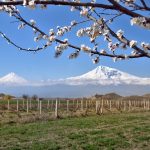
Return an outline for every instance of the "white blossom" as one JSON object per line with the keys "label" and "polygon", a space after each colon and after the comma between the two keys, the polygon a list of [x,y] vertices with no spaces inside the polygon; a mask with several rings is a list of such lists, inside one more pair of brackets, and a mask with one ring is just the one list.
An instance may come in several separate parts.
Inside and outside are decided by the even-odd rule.
{"label": "white blossom", "polygon": [[137,41],[133,40],[131,40],[129,44],[129,45],[131,48],[137,44]]}
{"label": "white blossom", "polygon": [[50,28],[49,33],[50,36],[55,35],[55,33],[53,29],[51,29]]}
{"label": "white blossom", "polygon": [[103,49],[99,52],[102,54],[107,54],[107,52]]}
{"label": "white blossom", "polygon": [[30,22],[33,27],[36,23],[36,21],[32,19],[31,18]]}
{"label": "white blossom", "polygon": [[125,54],[124,57],[125,60],[129,59],[129,56]]}
{"label": "white blossom", "polygon": [[50,42],[51,40],[51,42],[55,41],[56,36],[53,35],[48,38]]}
{"label": "white blossom", "polygon": [[121,29],[117,31],[116,34],[118,37],[118,38],[122,38],[122,37],[124,33],[124,31],[122,31]]}
{"label": "white blossom", "polygon": [[98,56],[93,59],[92,60],[93,63],[95,64],[99,63],[100,60]]}
{"label": "white blossom", "polygon": [[68,43],[64,43],[66,44],[60,44],[57,46],[55,46],[55,50],[58,51],[62,51],[68,48]]}
{"label": "white blossom", "polygon": [[36,42],[40,39],[38,37],[34,37],[34,41]]}
{"label": "white blossom", "polygon": [[23,6],[26,6],[28,1],[27,0],[23,0]]}
{"label": "white blossom", "polygon": [[73,6],[72,5],[70,10],[72,11],[75,11],[75,7]]}
{"label": "white blossom", "polygon": [[150,29],[150,23],[148,22],[147,21],[145,17],[135,17],[133,18],[132,18],[130,22],[131,22],[131,25],[134,25],[135,24],[141,27],[143,27],[149,29]]}
{"label": "white blossom", "polygon": [[48,35],[43,35],[42,39],[43,38],[44,39],[48,39]]}
{"label": "white blossom", "polygon": [[30,2],[29,0],[28,7],[31,9],[35,9],[36,7],[35,0],[31,0]]}
{"label": "white blossom", "polygon": [[53,44],[49,41],[47,41],[46,44],[47,46],[51,46],[49,45]]}
{"label": "white blossom", "polygon": [[116,57],[114,57],[112,58],[115,63],[118,59],[117,57]]}
{"label": "white blossom", "polygon": [[81,50],[88,53],[91,51],[91,48],[87,46],[86,47],[83,43],[81,46]]}
{"label": "white blossom", "polygon": [[77,24],[78,23],[74,20],[72,21],[71,22],[71,26],[73,26]]}
{"label": "white blossom", "polygon": [[150,44],[148,43],[142,42],[141,45],[144,50],[150,50]]}
{"label": "white blossom", "polygon": [[23,29],[25,27],[25,23],[21,23],[18,27],[18,29]]}
{"label": "white blossom", "polygon": [[83,36],[85,33],[84,29],[82,27],[81,29],[77,31],[76,35],[79,37]]}
{"label": "white blossom", "polygon": [[119,47],[119,43],[112,44],[114,43],[110,42],[109,41],[108,46],[109,50],[113,51],[113,52]]}
{"label": "white blossom", "polygon": [[133,50],[132,52],[131,50],[131,55],[134,56],[138,54],[139,53],[135,50]]}
{"label": "white blossom", "polygon": [[75,52],[70,54],[69,57],[69,59],[73,59],[78,57],[79,55],[79,50],[75,51]]}
{"label": "white blossom", "polygon": [[84,7],[83,7],[81,11],[80,10],[80,15],[83,16],[87,16],[88,14],[88,9]]}

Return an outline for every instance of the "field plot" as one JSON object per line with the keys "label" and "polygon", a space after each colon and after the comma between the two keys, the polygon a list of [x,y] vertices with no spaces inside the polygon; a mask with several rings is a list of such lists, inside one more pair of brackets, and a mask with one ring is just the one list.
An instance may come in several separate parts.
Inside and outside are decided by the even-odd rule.
{"label": "field plot", "polygon": [[[150,150],[150,112],[146,112],[130,113],[122,113],[101,115],[101,116],[97,115],[84,117],[80,117],[59,119],[48,121],[36,121],[32,123],[8,122],[1,122],[0,127],[0,149],[3,150],[25,150],[23,149],[30,150],[60,150],[58,149],[67,150],[98,150],[102,149],[114,150],[119,149],[117,150],[123,149],[134,150],[132,149],[141,150]],[[25,114],[27,115],[23,117],[27,117],[29,115]],[[11,115],[10,113],[6,115]]]}
{"label": "field plot", "polygon": [[44,116],[50,115],[48,116],[57,118],[69,116],[77,116],[98,114],[98,115],[114,113],[131,112],[136,112],[149,111],[150,109],[150,100],[149,98],[140,100],[120,99],[100,99],[102,98],[97,99],[87,98],[83,99],[79,98],[81,99],[45,99],[39,100],[41,99],[35,100],[29,99],[23,100],[25,99],[2,100],[0,100],[0,117],[4,117],[5,113],[10,113],[14,114],[15,113],[21,116],[23,114],[30,114],[41,116],[44,114]]}
{"label": "field plot", "polygon": [[137,100],[107,99],[63,99],[65,100],[55,99],[36,100],[26,99],[28,100],[20,99],[14,99],[9,101],[5,100],[0,100],[0,150],[25,150],[23,149],[32,150],[60,150],[58,149],[67,150],[100,150],[106,149],[110,150],[123,149],[150,150],[150,100],[148,99]]}

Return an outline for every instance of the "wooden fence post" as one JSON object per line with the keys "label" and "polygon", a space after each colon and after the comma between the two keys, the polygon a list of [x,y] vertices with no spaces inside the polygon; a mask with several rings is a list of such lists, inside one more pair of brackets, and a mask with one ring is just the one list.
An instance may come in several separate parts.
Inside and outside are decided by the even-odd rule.
{"label": "wooden fence post", "polygon": [[51,110],[53,110],[53,100],[51,100]]}
{"label": "wooden fence post", "polygon": [[9,111],[10,109],[10,101],[8,99],[8,102],[7,107]]}
{"label": "wooden fence post", "polygon": [[126,99],[124,102],[124,111],[126,111]]}
{"label": "wooden fence post", "polygon": [[56,98],[55,109],[55,117],[58,118],[58,100]]}
{"label": "wooden fence post", "polygon": [[99,114],[99,101],[96,100],[96,114]]}
{"label": "wooden fence post", "polygon": [[47,109],[49,109],[49,99],[47,102]]}
{"label": "wooden fence post", "polygon": [[150,110],[150,100],[148,100],[148,110]]}
{"label": "wooden fence post", "polygon": [[83,98],[81,101],[81,111],[83,111]]}
{"label": "wooden fence post", "polygon": [[24,98],[23,100],[23,110],[24,108]]}
{"label": "wooden fence post", "polygon": [[41,99],[39,104],[40,110],[40,114],[41,116],[42,106],[42,101]]}
{"label": "wooden fence post", "polygon": [[88,109],[88,101],[86,99],[86,109]]}
{"label": "wooden fence post", "polygon": [[78,104],[78,98],[77,101],[77,109],[79,107]]}
{"label": "wooden fence post", "polygon": [[18,99],[17,100],[17,113],[19,110]]}
{"label": "wooden fence post", "polygon": [[67,112],[69,112],[69,100],[67,100]]}
{"label": "wooden fence post", "polygon": [[118,111],[120,108],[120,102],[121,101],[117,100],[117,105]]}
{"label": "wooden fence post", "polygon": [[109,106],[110,112],[112,107],[111,99],[109,102]]}
{"label": "wooden fence post", "polygon": [[38,97],[37,103],[38,101],[37,110],[38,108],[38,111],[40,106],[38,105],[40,105],[39,102],[40,101]]}
{"label": "wooden fence post", "polygon": [[104,102],[102,98],[101,103],[101,110],[100,108],[101,115],[103,112],[103,107],[104,103],[103,105]]}
{"label": "wooden fence post", "polygon": [[29,112],[29,108],[28,99],[27,99],[26,103],[27,107],[26,105],[27,109],[27,114]]}
{"label": "wooden fence post", "polygon": [[148,102],[150,101],[146,100],[146,109],[149,110],[149,103]]}
{"label": "wooden fence post", "polygon": [[145,111],[145,100],[143,100],[143,107]]}
{"label": "wooden fence post", "polygon": [[73,100],[73,110],[74,108],[74,98]]}
{"label": "wooden fence post", "polygon": [[129,112],[131,109],[131,101],[129,99]]}

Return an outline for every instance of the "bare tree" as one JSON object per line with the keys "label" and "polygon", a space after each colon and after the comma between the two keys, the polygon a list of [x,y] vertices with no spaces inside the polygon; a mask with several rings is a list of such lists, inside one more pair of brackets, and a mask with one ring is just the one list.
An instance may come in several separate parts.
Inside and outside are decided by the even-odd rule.
{"label": "bare tree", "polygon": [[28,95],[24,94],[23,93],[22,97],[25,101],[26,100],[30,97]]}
{"label": "bare tree", "polygon": [[38,96],[37,95],[33,95],[32,98],[32,100],[38,100]]}
{"label": "bare tree", "polygon": [[[119,17],[127,16],[131,26],[134,25],[138,26],[144,30],[150,30],[150,19],[149,15],[150,11],[150,2],[147,0],[109,0],[103,1],[97,0],[91,0],[82,2],[81,0],[22,0],[14,0],[7,1],[0,1],[0,11],[7,13],[10,16],[16,18],[19,23],[18,29],[22,29],[26,26],[30,27],[33,31],[35,35],[34,40],[35,42],[40,43],[39,40],[44,40],[45,44],[40,47],[34,49],[28,48],[24,48],[18,45],[11,39],[1,31],[0,32],[3,38],[10,44],[11,44],[20,50],[37,52],[45,49],[51,46],[53,43],[56,44],[55,49],[55,57],[59,57],[66,49],[71,48],[73,49],[73,52],[69,55],[69,59],[77,58],[82,51],[91,55],[92,57],[93,63],[98,63],[101,56],[111,57],[115,61],[120,60],[124,60],[134,58],[139,58],[143,57],[150,58],[150,44],[145,42],[144,41],[140,43],[134,39],[129,39],[129,36],[124,33],[123,29],[118,29],[115,31],[112,26],[115,21],[119,21]],[[22,17],[22,15],[19,10],[22,7],[33,9],[37,9],[39,7],[42,9],[50,9],[47,7],[52,5],[55,5],[55,7],[62,5],[63,6],[68,6],[73,11],[78,11],[80,16],[82,17],[82,21],[74,20],[67,25],[63,27],[59,26],[54,29],[50,29],[50,32],[43,31],[38,25],[35,20],[32,19],[29,21]],[[84,44],[78,46],[69,41],[72,39],[63,39],[63,36],[69,32],[71,32],[74,27],[77,30],[76,33],[77,38],[87,37],[92,46],[90,47]],[[99,40],[102,36],[109,48],[105,49],[101,48]],[[81,23],[85,28],[79,28]],[[125,51],[121,51],[121,49],[128,49]],[[86,25],[88,21],[88,26]]]}

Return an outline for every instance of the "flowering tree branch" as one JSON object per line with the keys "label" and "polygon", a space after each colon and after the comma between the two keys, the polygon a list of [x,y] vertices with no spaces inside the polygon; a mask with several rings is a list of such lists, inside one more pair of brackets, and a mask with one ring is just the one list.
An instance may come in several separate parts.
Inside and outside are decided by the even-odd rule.
{"label": "flowering tree branch", "polygon": [[[26,26],[30,27],[33,31],[34,35],[34,41],[39,42],[40,40],[44,40],[45,44],[34,49],[30,48],[23,48],[19,46],[12,40],[8,37],[1,31],[0,32],[1,36],[10,44],[11,44],[20,50],[28,51],[32,51],[34,52],[43,50],[51,46],[53,43],[56,44],[55,49],[55,57],[59,57],[64,51],[69,48],[74,49],[74,52],[69,55],[69,59],[77,58],[82,51],[88,54],[92,57],[93,63],[98,63],[102,55],[108,57],[113,58],[114,61],[120,60],[124,60],[132,58],[138,58],[143,57],[150,58],[150,44],[148,43],[142,42],[140,46],[139,46],[137,41],[133,40],[129,40],[125,35],[123,30],[119,30],[115,31],[111,28],[111,23],[113,23],[116,18],[120,17],[125,14],[130,17],[131,25],[136,25],[149,31],[150,27],[150,19],[148,15],[150,8],[144,0],[140,0],[140,2],[136,2],[136,0],[107,0],[106,4],[96,2],[96,0],[91,0],[91,2],[82,2],[79,0],[53,0],[49,1],[41,0],[26,0],[18,1],[8,1],[4,2],[0,1],[0,11],[5,12],[10,16],[14,17],[18,20],[19,24],[18,29],[22,29]],[[56,31],[50,28],[49,33],[47,33],[41,30],[36,23],[36,21],[32,19],[28,21],[24,18],[22,16],[16,6],[20,5],[31,9],[36,9],[39,5],[41,9],[46,9],[48,5],[54,5],[71,6],[71,11],[79,11],[79,15],[84,19],[82,21],[78,21],[74,20],[68,25],[63,27],[58,26]],[[73,44],[67,39],[62,39],[64,35],[71,31],[74,27],[78,28],[76,35],[78,38],[87,37],[89,38],[89,42],[94,46],[92,48],[83,44],[81,46],[77,46]],[[99,43],[99,37],[103,37],[105,41],[108,45],[108,49],[102,49]],[[121,49],[128,49],[128,51],[122,52],[121,53]],[[90,22],[91,25],[87,27],[85,23]],[[80,28],[80,24],[85,25],[85,28]],[[111,9],[111,13],[107,12]],[[142,13],[143,11],[148,13]]]}

